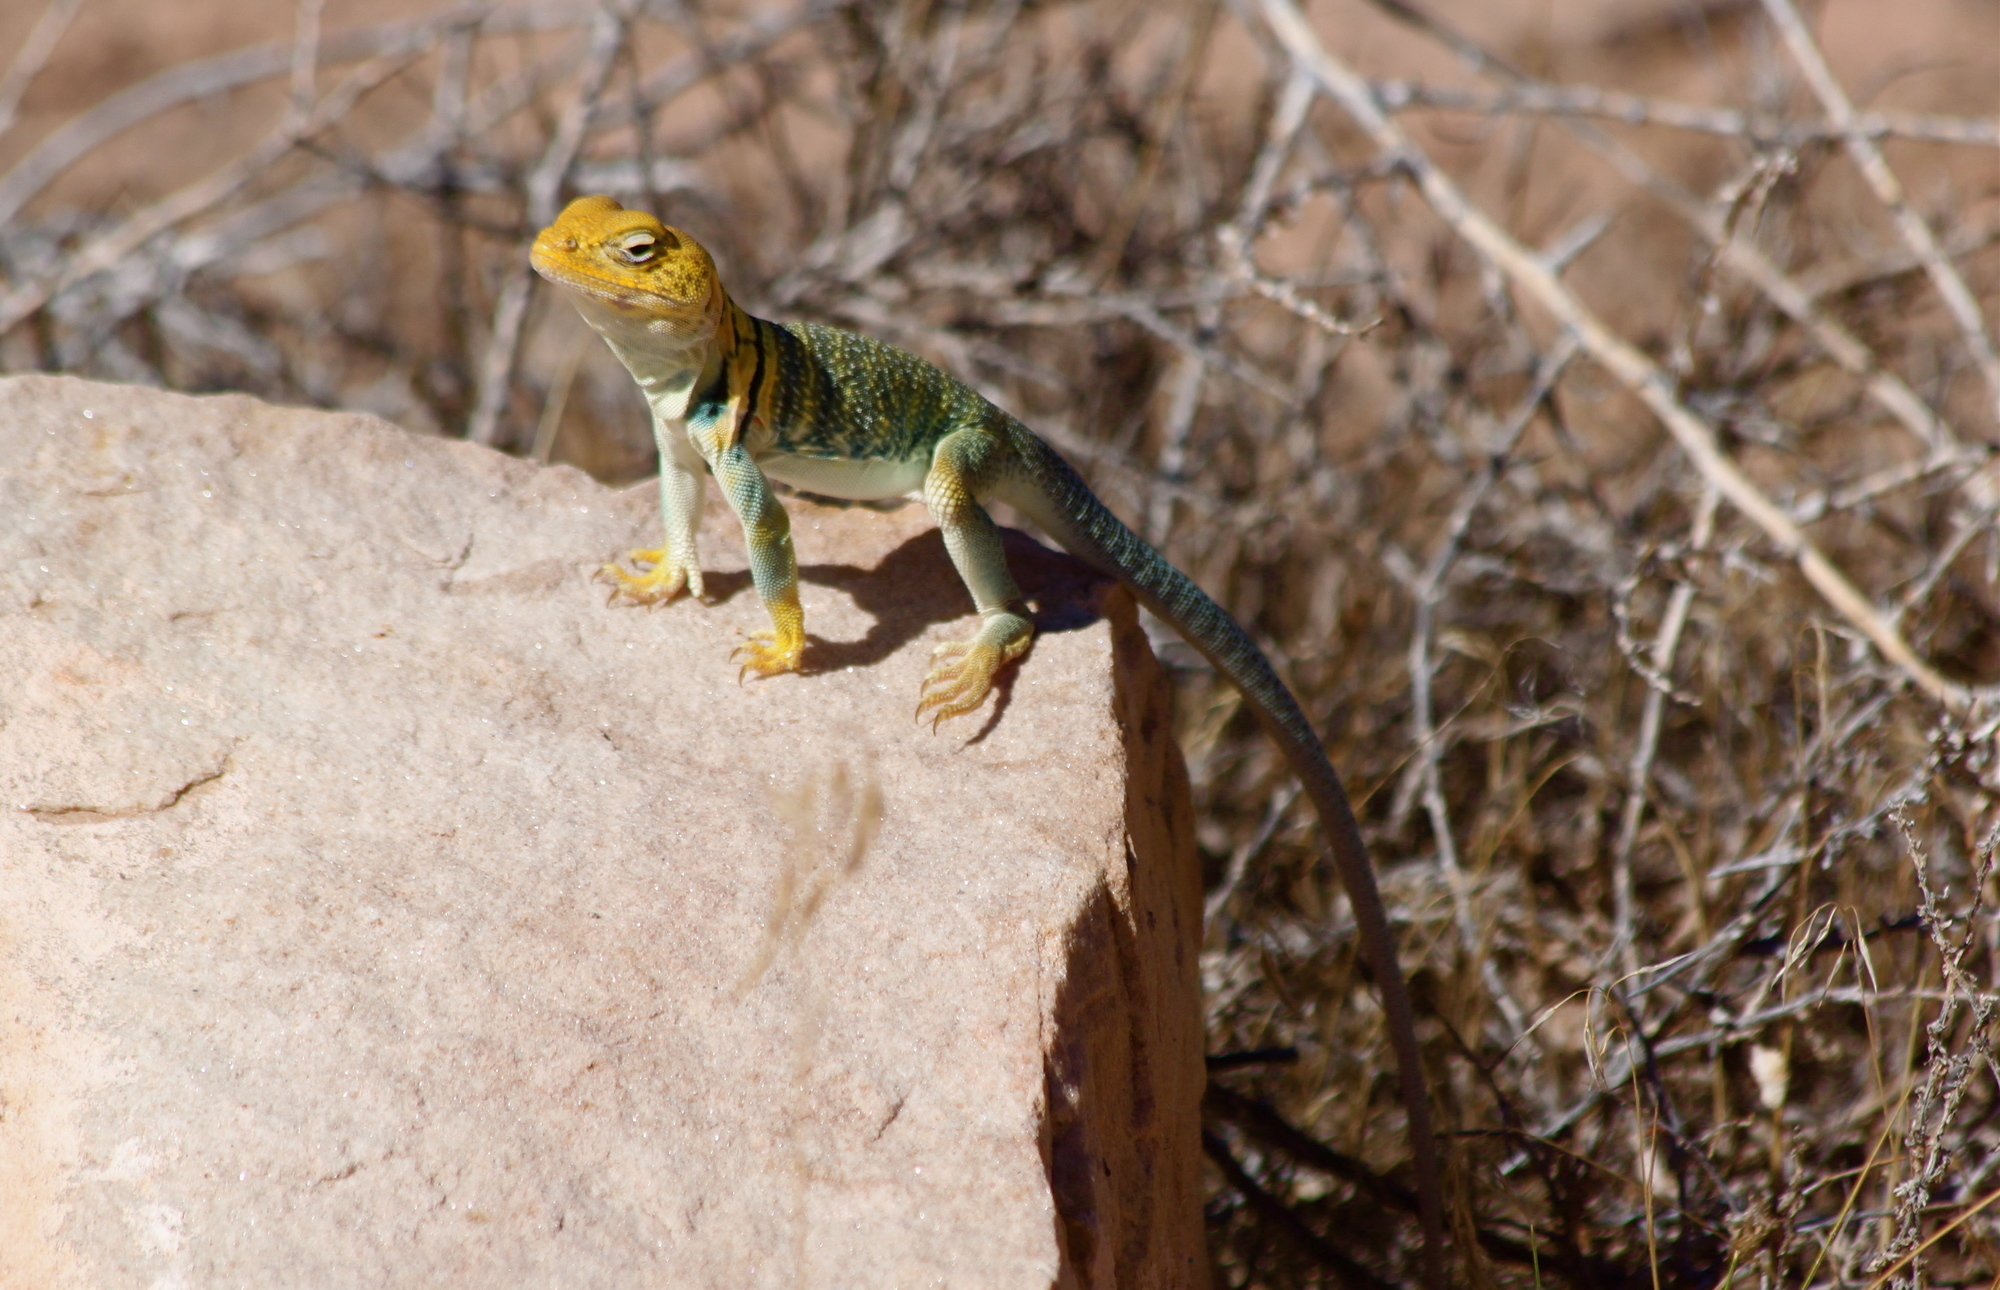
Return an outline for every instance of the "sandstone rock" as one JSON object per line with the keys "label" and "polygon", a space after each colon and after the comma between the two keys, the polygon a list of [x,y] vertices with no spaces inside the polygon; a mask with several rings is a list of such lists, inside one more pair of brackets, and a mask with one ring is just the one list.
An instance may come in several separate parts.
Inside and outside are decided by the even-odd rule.
{"label": "sandstone rock", "polygon": [[713,606],[608,607],[591,568],[656,534],[653,498],[372,420],[40,377],[0,380],[0,1285],[11,1287],[336,1286],[1179,1286],[1203,1282],[1196,1114],[1203,1069],[1194,964],[1199,909],[1186,792],[1157,674],[1126,599],[1022,540],[1016,568],[1050,624],[998,709],[933,734],[910,719],[932,644],[969,632],[970,608],[923,513],[794,507],[814,672],[739,686],[729,650],[762,620],[733,522],[714,511],[703,534]]}

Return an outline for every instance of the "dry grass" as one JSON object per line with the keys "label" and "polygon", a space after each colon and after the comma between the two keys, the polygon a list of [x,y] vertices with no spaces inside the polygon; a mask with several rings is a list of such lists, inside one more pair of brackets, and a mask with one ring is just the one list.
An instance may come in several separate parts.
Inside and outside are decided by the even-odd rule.
{"label": "dry grass", "polygon": [[[600,189],[653,206],[708,240],[752,309],[849,325],[925,352],[1028,418],[1263,639],[1321,725],[1358,801],[1415,977],[1448,1142],[1458,1281],[1473,1286],[1988,1285],[2000,1272],[2000,1149],[1996,1145],[1993,690],[2000,677],[2000,371],[1990,338],[2000,241],[2000,18],[1972,0],[1888,8],[1844,0],[1802,20],[1789,1],[1468,9],[1472,34],[1405,0],[1340,0],[1301,33],[1285,0],[586,5],[500,0],[373,27],[303,0],[278,44],[112,80],[93,104],[36,108],[74,42],[11,31],[16,73],[0,79],[0,364],[359,407],[630,480],[650,470],[642,412],[623,376],[528,279],[522,241],[565,196]],[[1285,770],[1233,697],[1169,642],[1209,868],[1211,1243],[1219,1286],[1408,1285],[1414,1231],[1390,1064],[1341,898]]]}

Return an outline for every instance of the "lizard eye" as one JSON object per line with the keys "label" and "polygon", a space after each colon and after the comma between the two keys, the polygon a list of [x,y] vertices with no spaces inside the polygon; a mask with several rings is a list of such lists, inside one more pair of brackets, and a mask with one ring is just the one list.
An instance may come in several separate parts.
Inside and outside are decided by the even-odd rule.
{"label": "lizard eye", "polygon": [[619,240],[617,244],[617,249],[623,258],[632,263],[644,263],[653,257],[656,251],[656,239],[650,234],[642,231],[629,234]]}

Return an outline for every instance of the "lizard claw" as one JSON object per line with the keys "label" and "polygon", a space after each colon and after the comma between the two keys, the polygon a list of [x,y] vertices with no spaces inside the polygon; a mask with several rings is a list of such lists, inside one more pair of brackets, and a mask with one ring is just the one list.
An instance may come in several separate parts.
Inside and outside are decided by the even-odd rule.
{"label": "lizard claw", "polygon": [[804,642],[802,634],[788,634],[782,640],[775,631],[755,632],[731,654],[732,660],[742,659],[742,666],[739,675],[739,685],[750,674],[766,677],[800,670]]}
{"label": "lizard claw", "polygon": [[970,641],[945,643],[933,652],[935,664],[922,683],[915,718],[921,722],[927,712],[932,713],[932,727],[934,733],[944,720],[974,711],[982,704],[991,687],[994,676],[1009,658],[998,647]]}
{"label": "lizard claw", "polygon": [[920,721],[930,712],[933,732],[946,720],[975,711],[983,703],[999,671],[1026,651],[1033,637],[1033,627],[1023,608],[1012,608],[987,616],[978,635],[969,640],[944,642],[933,649],[933,666],[922,683],[915,718]]}
{"label": "lizard claw", "polygon": [[628,557],[636,565],[646,566],[648,571],[637,574],[629,572],[617,563],[608,563],[600,567],[594,579],[610,581],[613,585],[607,604],[613,604],[622,596],[641,606],[671,602],[685,590],[699,597],[702,592],[702,580],[699,568],[677,564],[665,550],[634,550]]}

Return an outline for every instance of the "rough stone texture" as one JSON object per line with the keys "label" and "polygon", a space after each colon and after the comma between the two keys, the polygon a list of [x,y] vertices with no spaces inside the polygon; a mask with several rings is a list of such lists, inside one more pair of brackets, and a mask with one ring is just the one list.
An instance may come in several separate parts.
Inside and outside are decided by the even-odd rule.
{"label": "rough stone texture", "polygon": [[403,1286],[1179,1286],[1202,1282],[1196,1108],[1202,1077],[1194,960],[1199,905],[1185,787],[1157,672],[1125,598],[1022,539],[1016,566],[1049,625],[998,710],[931,734],[910,716],[932,644],[970,631],[970,605],[920,507],[889,514],[794,505],[814,673],[739,686],[729,649],[762,621],[732,522],[712,512],[704,539],[714,605],[608,609],[590,568],[655,533],[653,498],[373,420],[41,377],[0,380],[0,1232],[0,1284],[10,1287]]}

